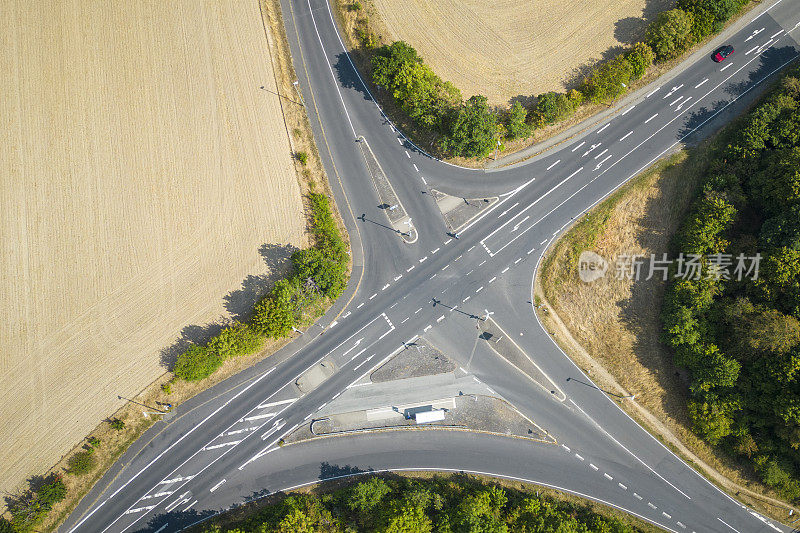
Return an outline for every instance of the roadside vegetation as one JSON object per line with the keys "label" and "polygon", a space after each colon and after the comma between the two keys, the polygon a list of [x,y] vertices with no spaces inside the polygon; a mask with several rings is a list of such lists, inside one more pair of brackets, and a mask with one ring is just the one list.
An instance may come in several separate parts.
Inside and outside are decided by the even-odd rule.
{"label": "roadside vegetation", "polygon": [[319,531],[332,532],[362,532],[381,531],[395,533],[461,532],[554,531],[565,533],[603,532],[612,533],[629,533],[657,530],[622,513],[572,498],[533,494],[530,489],[522,490],[482,481],[464,475],[438,476],[427,478],[414,478],[399,476],[378,476],[332,489],[324,484],[312,493],[280,495],[266,504],[224,515],[195,530],[205,533],[237,533],[262,532],[289,533]]}
{"label": "roadside vegetation", "polygon": [[[790,423],[781,409],[799,396],[788,366],[797,351],[796,313],[784,298],[799,284],[797,278],[772,276],[769,257],[784,257],[795,235],[790,224],[778,223],[780,214],[790,217],[795,195],[790,190],[799,166],[788,159],[797,149],[798,69],[788,71],[749,113],[707,140],[652,166],[579,219],[548,251],[539,271],[534,299],[541,320],[563,348],[629,414],[714,483],[762,513],[785,521],[797,499],[793,491],[798,479]],[[663,281],[660,274],[646,281],[651,254],[659,258],[665,251],[672,260],[700,249],[702,243],[707,254],[762,254],[759,281],[716,280],[714,276],[696,281]],[[583,250],[592,250],[610,262],[605,276],[587,285],[578,278],[578,257]],[[643,258],[639,279],[630,279],[616,271],[622,256]],[[778,280],[777,302],[766,297],[762,287],[773,287]],[[705,261],[703,273],[713,273],[712,263]],[[730,274],[734,274],[737,258],[731,257]]]}
{"label": "roadside vegetation", "polygon": [[[701,185],[701,193],[673,242],[676,253],[703,255],[700,279],[678,279],[669,286],[663,306],[664,340],[674,351],[676,363],[690,371],[691,379],[688,409],[695,431],[703,438],[751,461],[765,483],[793,502],[800,499],[800,305],[800,121],[800,68],[789,72],[771,94],[736,125],[731,141],[717,152]],[[740,254],[749,257],[761,254],[758,273],[752,271],[741,279],[733,275]]]}
{"label": "roadside vegetation", "polygon": [[723,28],[726,21],[740,12],[750,0],[679,0],[676,8],[659,14],[647,28],[644,41],[635,43],[612,58],[593,66],[579,81],[574,89],[567,92],[549,92],[538,95],[525,105],[518,99],[506,108],[491,107],[485,96],[475,95],[464,101],[458,88],[436,75],[412,46],[402,41],[383,43],[381,36],[374,33],[360,3],[340,2],[340,16],[353,19],[351,40],[357,48],[354,55],[359,65],[376,87],[390,113],[397,110],[402,116],[396,117],[418,144],[444,157],[485,158],[510,141],[528,139],[538,130],[568,120],[583,106],[610,104],[628,91],[632,84],[643,77],[654,63],[663,63],[677,58],[690,48]]}
{"label": "roadside vegetation", "polygon": [[205,379],[213,373],[228,359],[251,354],[259,350],[266,339],[279,339],[288,337],[310,310],[318,309],[321,303],[330,303],[341,294],[347,284],[349,259],[347,248],[332,213],[328,196],[311,192],[308,198],[312,215],[312,230],[315,240],[314,246],[294,252],[291,257],[292,269],[289,275],[275,283],[273,289],[256,304],[251,320],[246,323],[234,322],[204,344],[192,346],[178,357],[173,371],[176,378],[193,381]]}

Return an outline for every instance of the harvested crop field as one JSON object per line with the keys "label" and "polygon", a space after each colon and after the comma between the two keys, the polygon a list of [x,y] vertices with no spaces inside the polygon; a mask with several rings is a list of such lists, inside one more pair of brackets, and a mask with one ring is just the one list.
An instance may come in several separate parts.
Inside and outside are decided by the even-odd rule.
{"label": "harvested crop field", "polygon": [[162,357],[178,341],[196,340],[211,321],[245,312],[294,247],[306,245],[303,208],[270,60],[270,50],[258,3],[233,0],[209,2],[173,0],[110,2],[106,0],[67,0],[60,2],[5,0],[0,7],[0,64],[4,73],[0,86],[0,355],[0,490],[10,490],[30,475],[47,469],[122,403],[116,396],[133,396],[163,372]]}
{"label": "harvested crop field", "polygon": [[475,94],[485,94],[493,104],[506,104],[512,97],[528,97],[552,90],[563,90],[580,70],[614,47],[634,42],[642,37],[647,22],[660,12],[674,6],[675,0],[501,0],[490,2],[483,0],[372,0],[383,27],[379,29],[390,40],[403,40],[414,46],[438,75],[459,87],[465,98]]}

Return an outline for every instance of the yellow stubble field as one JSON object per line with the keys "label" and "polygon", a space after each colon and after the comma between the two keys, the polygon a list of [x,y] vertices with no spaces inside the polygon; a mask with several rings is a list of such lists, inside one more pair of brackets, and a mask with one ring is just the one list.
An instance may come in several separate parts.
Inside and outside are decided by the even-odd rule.
{"label": "yellow stubble field", "polygon": [[642,37],[646,22],[658,12],[675,6],[672,0],[372,0],[388,40],[405,40],[414,47],[439,76],[460,88],[465,99],[474,94],[484,94],[492,104],[504,105],[512,98],[533,96],[551,90],[563,90],[567,82],[581,68],[600,58],[608,49]]}
{"label": "yellow stubble field", "polygon": [[121,404],[117,396],[133,396],[162,373],[161,351],[176,341],[187,325],[203,325],[228,314],[224,298],[249,275],[268,275],[269,268],[259,253],[261,244],[304,246],[307,240],[301,198],[279,102],[259,6],[256,0],[185,1],[181,0],[5,0],[0,3],[0,207],[0,490],[11,490],[31,474],[43,472]]}

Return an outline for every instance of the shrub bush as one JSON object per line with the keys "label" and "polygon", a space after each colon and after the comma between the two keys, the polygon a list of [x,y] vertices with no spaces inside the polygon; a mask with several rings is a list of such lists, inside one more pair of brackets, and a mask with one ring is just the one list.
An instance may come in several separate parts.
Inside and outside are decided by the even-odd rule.
{"label": "shrub bush", "polygon": [[636,80],[642,77],[646,71],[652,64],[655,59],[655,55],[652,49],[646,43],[638,42],[625,54],[625,57],[630,64],[631,68],[631,80]]}
{"label": "shrub bush", "polygon": [[538,96],[534,110],[535,122],[536,126],[541,127],[545,125],[557,122],[569,116],[573,113],[575,107],[572,100],[566,94],[551,91]]}
{"label": "shrub bush", "polygon": [[209,353],[213,353],[222,360],[239,356],[248,355],[255,352],[261,347],[263,340],[261,336],[252,328],[246,324],[235,322],[231,325],[226,327],[217,335],[209,341],[206,347]]}
{"label": "shrub bush", "polygon": [[92,436],[87,439],[88,444],[93,448],[97,448],[101,445],[101,441],[99,438]]}
{"label": "shrub bush", "polygon": [[203,346],[198,345],[194,345],[185,352],[178,356],[175,366],[173,370],[175,376],[187,381],[196,381],[208,377],[221,366],[223,359],[214,352]]}
{"label": "shrub bush", "polygon": [[93,449],[91,448],[78,452],[68,459],[68,472],[73,475],[81,476],[87,474],[95,468],[96,464],[96,458],[93,453]]}
{"label": "shrub bush", "polygon": [[308,153],[304,151],[298,151],[300,152],[295,152],[295,159],[301,163],[304,167],[307,164],[308,160]]}
{"label": "shrub bush", "polygon": [[124,429],[126,425],[124,421],[118,418],[113,418],[109,423],[111,428],[115,430],[120,431]]}
{"label": "shrub bush", "polygon": [[692,26],[692,16],[681,9],[674,9],[660,13],[647,29],[645,41],[653,51],[658,61],[665,61],[677,57],[693,43]]}
{"label": "shrub bush", "polygon": [[533,130],[533,126],[526,122],[528,112],[525,107],[518,101],[515,101],[508,113],[506,127],[508,138],[521,138],[528,137]]}
{"label": "shrub bush", "polygon": [[594,103],[606,103],[616,98],[626,91],[626,87],[631,81],[633,73],[633,67],[624,55],[620,55],[594,68],[582,83],[580,89],[586,98]]}

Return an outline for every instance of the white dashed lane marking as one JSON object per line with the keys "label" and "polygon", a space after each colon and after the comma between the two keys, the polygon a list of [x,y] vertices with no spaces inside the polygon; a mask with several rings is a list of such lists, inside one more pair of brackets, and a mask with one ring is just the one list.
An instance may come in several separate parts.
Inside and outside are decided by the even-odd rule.
{"label": "white dashed lane marking", "polygon": [[645,121],[645,124],[649,123],[651,121],[657,117],[658,115],[658,113],[656,113],[653,115]]}

